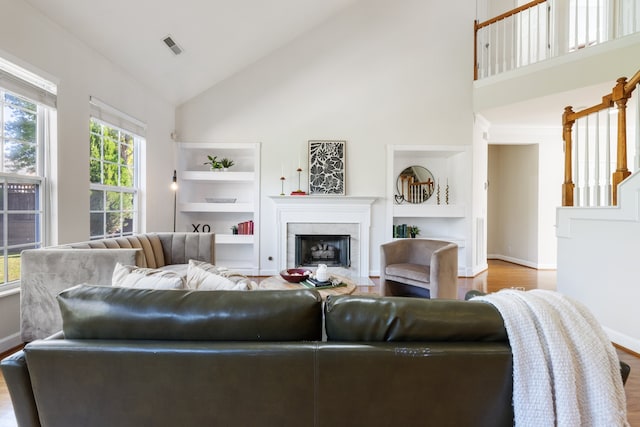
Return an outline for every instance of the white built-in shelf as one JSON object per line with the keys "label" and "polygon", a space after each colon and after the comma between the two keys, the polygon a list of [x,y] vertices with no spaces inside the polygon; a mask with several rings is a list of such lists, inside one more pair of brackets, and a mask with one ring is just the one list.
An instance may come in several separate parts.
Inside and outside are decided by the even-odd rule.
{"label": "white built-in shelf", "polygon": [[228,212],[232,213],[249,212],[254,212],[254,207],[253,203],[181,203],[178,209],[182,212]]}
{"label": "white built-in shelf", "polygon": [[393,217],[431,218],[465,218],[465,209],[463,205],[456,205],[418,204],[399,204],[393,205]]}
{"label": "white built-in shelf", "polygon": [[[177,204],[178,215],[177,226],[179,230],[209,230],[216,233],[216,264],[238,271],[244,274],[255,275],[260,271],[259,251],[260,221],[260,143],[215,143],[211,142],[193,143],[176,143],[177,175],[178,181]],[[209,156],[215,156],[219,159],[228,158],[235,164],[227,170],[211,170],[205,164]],[[231,234],[231,228],[247,221],[253,221],[255,231],[254,235]],[[235,200],[235,203],[209,203],[207,199],[221,199]]]}
{"label": "white built-in shelf", "polygon": [[241,182],[252,182],[255,178],[255,174],[252,172],[243,172],[221,171],[192,171],[188,170],[181,173],[181,179],[185,180],[204,181],[218,181]]}
{"label": "white built-in shelf", "polygon": [[215,239],[216,243],[221,244],[254,244],[254,235],[226,234],[216,234]]}

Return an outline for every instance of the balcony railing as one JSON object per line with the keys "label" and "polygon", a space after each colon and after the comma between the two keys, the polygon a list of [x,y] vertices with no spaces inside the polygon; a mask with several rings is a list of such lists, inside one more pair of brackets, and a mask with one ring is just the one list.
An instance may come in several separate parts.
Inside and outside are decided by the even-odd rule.
{"label": "balcony railing", "polygon": [[640,5],[638,0],[535,0],[483,22],[474,21],[474,79],[482,79],[595,45],[640,31]]}

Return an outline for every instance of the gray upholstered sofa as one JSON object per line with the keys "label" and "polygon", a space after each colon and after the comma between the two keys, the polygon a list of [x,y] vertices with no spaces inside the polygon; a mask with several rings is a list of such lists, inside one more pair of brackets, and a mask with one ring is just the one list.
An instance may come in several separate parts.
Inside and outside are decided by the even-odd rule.
{"label": "gray upholstered sofa", "polygon": [[[59,299],[64,321],[63,334],[30,343],[21,351],[2,361],[2,368],[20,426],[162,427],[167,426],[328,426],[512,426],[512,355],[501,316],[491,305],[476,302],[348,295],[328,298],[324,306],[317,290],[257,291],[253,292],[156,290],[92,286],[78,286],[63,292]],[[323,323],[327,339],[322,339]]]}
{"label": "gray upholstered sofa", "polygon": [[166,232],[140,234],[128,237],[97,240],[23,251],[21,257],[21,339],[26,342],[46,337],[60,330],[62,326],[56,295],[63,290],[72,286],[83,283],[101,285],[110,285],[114,268],[117,263],[142,267],[176,270],[181,273],[186,273],[187,264],[190,258],[215,264],[215,235],[211,233],[177,233]]}

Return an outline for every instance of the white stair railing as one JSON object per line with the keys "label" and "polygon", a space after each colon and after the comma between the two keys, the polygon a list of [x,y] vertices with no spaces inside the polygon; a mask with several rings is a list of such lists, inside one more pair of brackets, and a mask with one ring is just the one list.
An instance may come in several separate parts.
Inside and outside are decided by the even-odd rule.
{"label": "white stair railing", "polygon": [[488,77],[605,42],[609,40],[640,32],[640,0],[535,0],[483,22],[476,20],[474,24],[474,76],[476,80]]}

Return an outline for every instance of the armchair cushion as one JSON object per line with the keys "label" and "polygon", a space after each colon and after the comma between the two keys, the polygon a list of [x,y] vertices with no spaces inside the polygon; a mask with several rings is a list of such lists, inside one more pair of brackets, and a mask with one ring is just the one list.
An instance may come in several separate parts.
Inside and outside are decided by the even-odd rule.
{"label": "armchair cushion", "polygon": [[425,283],[430,283],[430,267],[427,265],[423,265],[407,263],[400,263],[398,264],[392,264],[387,266],[385,272],[387,276],[393,276],[400,279],[408,279]]}

